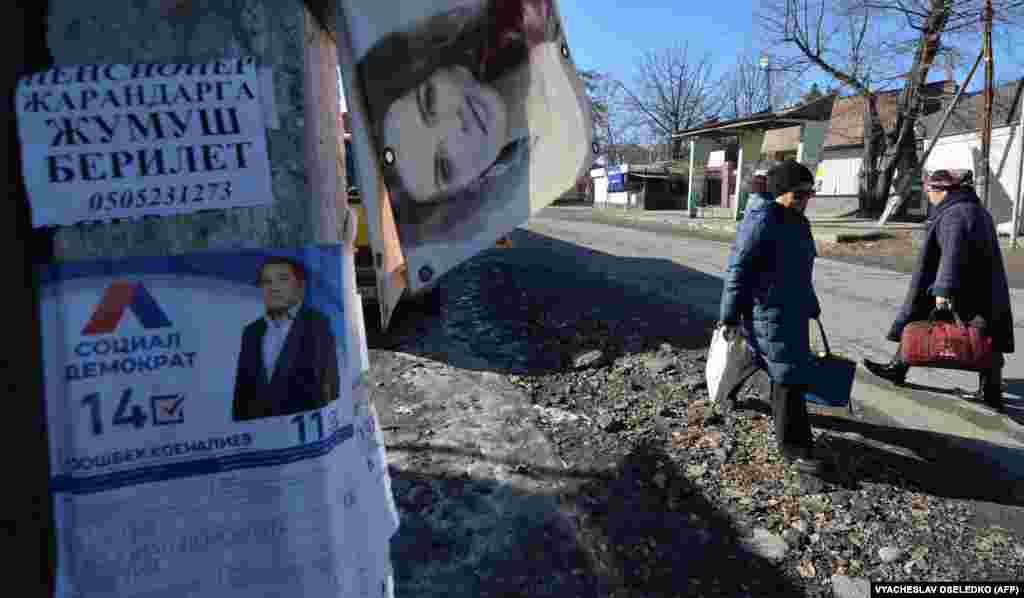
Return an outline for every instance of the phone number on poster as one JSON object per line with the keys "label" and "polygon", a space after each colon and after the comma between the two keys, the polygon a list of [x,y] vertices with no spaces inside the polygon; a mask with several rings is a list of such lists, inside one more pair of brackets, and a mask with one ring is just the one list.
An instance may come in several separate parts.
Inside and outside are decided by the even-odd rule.
{"label": "phone number on poster", "polygon": [[89,199],[89,209],[94,212],[121,209],[139,209],[149,207],[164,207],[203,202],[221,202],[231,198],[233,189],[230,181],[199,184],[188,184],[158,187],[149,187],[132,190],[98,192],[91,195]]}

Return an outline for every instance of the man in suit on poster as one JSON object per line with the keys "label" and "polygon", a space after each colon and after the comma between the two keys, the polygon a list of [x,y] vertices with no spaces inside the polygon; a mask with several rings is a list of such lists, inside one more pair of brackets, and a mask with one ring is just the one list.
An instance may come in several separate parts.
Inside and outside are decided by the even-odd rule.
{"label": "man in suit on poster", "polygon": [[258,269],[257,284],[262,288],[266,312],[264,316],[246,326],[243,332],[236,376],[232,409],[232,420],[240,421],[288,415],[325,406],[337,398],[339,390],[339,378],[335,340],[328,317],[313,308],[302,304],[305,291],[306,271],[300,263],[283,257],[272,257],[265,260]]}

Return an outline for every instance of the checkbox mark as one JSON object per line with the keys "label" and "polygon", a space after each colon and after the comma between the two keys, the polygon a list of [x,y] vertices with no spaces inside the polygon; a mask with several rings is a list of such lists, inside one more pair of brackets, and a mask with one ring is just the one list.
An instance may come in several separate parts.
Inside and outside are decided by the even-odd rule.
{"label": "checkbox mark", "polygon": [[151,397],[151,406],[153,418],[154,425],[170,425],[184,423],[184,412],[183,405],[185,397],[180,394],[173,394],[171,395],[156,395]]}
{"label": "checkbox mark", "polygon": [[177,399],[172,401],[166,401],[162,402],[161,407],[165,414],[169,416],[174,416],[177,411],[178,411],[185,398],[181,397]]}

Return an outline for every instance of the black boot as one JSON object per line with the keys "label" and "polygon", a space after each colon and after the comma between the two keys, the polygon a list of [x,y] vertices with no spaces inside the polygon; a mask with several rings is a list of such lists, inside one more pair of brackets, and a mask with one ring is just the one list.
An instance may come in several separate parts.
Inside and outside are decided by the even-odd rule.
{"label": "black boot", "polygon": [[803,398],[806,387],[776,384],[772,383],[772,406],[775,432],[781,454],[786,462],[801,473],[819,476],[824,472],[823,462],[815,456],[813,449],[813,437],[805,402]]}
{"label": "black boot", "polygon": [[996,386],[988,385],[983,388],[981,392],[982,398],[986,405],[998,411],[1002,411],[1004,409],[1005,405],[1002,386]]}
{"label": "black boot", "polygon": [[898,360],[898,358],[894,358],[889,363],[884,364],[865,359],[863,361],[865,368],[872,373],[895,384],[900,385],[904,384],[909,367]]}
{"label": "black boot", "polygon": [[995,367],[989,371],[979,373],[979,391],[975,396],[981,400],[988,406],[998,411],[1002,411],[1005,405],[1003,393],[1002,373],[1002,369],[1005,362],[1003,358],[1002,354],[997,354]]}

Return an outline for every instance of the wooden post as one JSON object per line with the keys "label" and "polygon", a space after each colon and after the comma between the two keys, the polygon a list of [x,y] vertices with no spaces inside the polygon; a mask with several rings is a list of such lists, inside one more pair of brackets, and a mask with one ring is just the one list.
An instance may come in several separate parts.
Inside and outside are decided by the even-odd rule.
{"label": "wooden post", "polygon": [[[86,224],[57,230],[54,242],[54,261],[63,261],[188,253],[193,251],[259,248],[293,248],[339,241],[338,192],[343,193],[337,173],[337,107],[336,51],[333,40],[299,1],[249,0],[244,11],[230,3],[185,0],[81,2],[77,0],[51,0],[46,30],[26,29],[25,44],[38,41],[52,52],[54,65],[160,63],[202,63],[224,58],[254,56],[260,66],[273,68],[273,95],[278,125],[266,133],[274,204],[180,215]],[[26,328],[11,335],[23,341],[5,344],[21,353],[14,367],[23,374],[24,385],[15,391],[27,399],[9,402],[8,426],[17,431],[4,436],[20,439],[20,447],[9,452],[33,457],[22,461],[18,487],[42,489],[32,497],[35,507],[5,510],[26,532],[16,534],[20,546],[15,559],[35,552],[41,536],[41,513],[49,511],[46,474],[46,446],[37,429],[43,425],[39,366],[38,321],[20,314],[35,314],[37,298],[25,296],[17,306],[15,324]],[[35,577],[49,582],[53,572],[52,560],[43,560],[44,571]],[[35,71],[48,66],[26,56],[25,62]],[[9,230],[4,242],[26,238]],[[27,223],[27,217],[3,219],[7,223]],[[18,155],[16,140],[8,156]],[[38,569],[14,567],[29,574]],[[8,210],[21,203],[8,200]],[[7,20],[17,30],[17,21]],[[8,108],[11,121],[15,110]],[[352,307],[346,296],[346,310]]]}
{"label": "wooden post", "polygon": [[990,208],[990,162],[993,100],[993,67],[992,44],[992,28],[993,12],[991,0],[986,0],[984,12],[984,42],[985,64],[984,115],[982,133],[982,161],[981,168],[983,177],[983,204],[986,208]]}
{"label": "wooden post", "polygon": [[[281,128],[267,131],[267,145],[272,168],[272,186],[276,201],[272,205],[195,213],[185,215],[85,225],[60,229],[56,239],[56,259],[66,260],[172,254],[198,250],[264,247],[299,247],[319,241],[317,223],[323,215],[315,197],[323,188],[314,173],[335,173],[335,118],[317,119],[307,112],[306,103],[313,100],[307,79],[316,73],[307,66],[308,52],[321,41],[318,27],[300,2],[254,1],[248,14],[223,8],[219,3],[164,0],[164,10],[146,11],[145,5],[127,0],[111,0],[101,3],[83,3],[76,0],[52,0],[48,40],[57,65],[154,62],[206,62],[227,57],[254,55],[260,65],[274,68],[273,87]],[[327,165],[308,164],[307,136],[328,133],[330,142],[317,144],[329,152]],[[313,122],[325,128],[320,133],[309,128]]]}
{"label": "wooden post", "polygon": [[[1018,111],[1017,141],[1018,147],[1018,168],[1016,176],[1015,192],[1013,198],[1013,208],[1011,224],[1013,228],[1011,232],[1011,248],[1015,250],[1017,247],[1017,240],[1020,223],[1022,180],[1024,176],[1024,94],[1022,94]],[[1020,81],[1019,85],[1024,85],[1024,81]]]}
{"label": "wooden post", "polygon": [[45,230],[33,230],[25,187],[22,178],[14,99],[18,76],[49,68],[53,63],[45,44],[46,3],[7,2],[2,12],[8,55],[13,57],[15,68],[6,75],[4,90],[4,107],[7,144],[7,195],[1,209],[3,255],[10,278],[6,324],[7,337],[0,360],[0,374],[4,381],[5,414],[2,433],[4,452],[13,456],[11,474],[16,483],[10,484],[0,500],[0,524],[9,546],[17,548],[9,552],[6,583],[18,593],[28,596],[52,596],[54,591],[54,541],[51,502],[49,498],[48,446],[44,416],[38,286],[33,270],[36,264],[48,261],[52,252],[52,232]]}
{"label": "wooden post", "polygon": [[934,148],[944,129],[947,122],[969,84],[978,65],[984,56],[984,49],[982,49],[972,67],[968,73],[962,85],[960,85],[952,101],[948,107],[931,139],[927,148],[920,158],[919,164],[923,169],[930,154]]}

